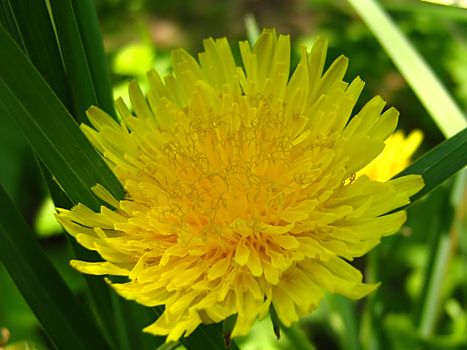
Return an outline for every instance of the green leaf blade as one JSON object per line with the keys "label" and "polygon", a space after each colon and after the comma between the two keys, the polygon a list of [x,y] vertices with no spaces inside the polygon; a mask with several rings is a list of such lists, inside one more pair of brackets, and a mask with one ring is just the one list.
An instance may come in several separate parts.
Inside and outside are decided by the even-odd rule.
{"label": "green leaf blade", "polygon": [[24,220],[14,206],[0,185],[0,202],[2,206],[0,213],[0,258],[33,311],[43,326],[51,340],[58,349],[76,350],[99,349],[112,349],[99,332],[97,327],[90,314],[82,308],[82,304],[77,301],[63,280],[48,259]]}
{"label": "green leaf blade", "polygon": [[24,48],[24,43],[23,43],[18,24],[14,15],[14,11],[11,4],[9,0],[0,1],[0,22],[9,30],[10,34],[21,47]]}
{"label": "green leaf blade", "polygon": [[35,150],[75,205],[77,202],[85,203],[94,209],[98,209],[99,205],[90,188],[97,183],[102,184],[118,198],[123,198],[124,194],[122,186],[83,134],[73,119],[44,80],[7,33],[4,28],[0,26],[0,102],[9,113],[15,119]]}
{"label": "green leaf blade", "polygon": [[395,176],[396,178],[402,176],[410,174],[419,174],[423,177],[425,184],[424,188],[411,198],[412,202],[420,198],[434,189],[467,165],[467,128],[454,136],[446,140],[426,153],[414,162],[408,167],[400,173]]}
{"label": "green leaf blade", "polygon": [[[70,105],[68,90],[66,84],[66,78],[60,53],[52,24],[45,2],[41,1],[17,0],[10,2],[13,13],[10,14],[10,18],[18,25],[18,31],[21,38],[15,41],[22,44],[26,53],[41,74],[64,104],[68,106]],[[11,35],[12,29],[8,28]]]}
{"label": "green leaf blade", "polygon": [[81,122],[88,121],[85,112],[91,105],[99,105],[95,88],[87,60],[74,10],[70,0],[51,0],[50,5],[56,30],[57,36],[63,59],[65,69],[68,81],[73,108],[73,114],[76,119]]}
{"label": "green leaf blade", "polygon": [[99,28],[99,24],[96,12],[94,7],[95,5],[92,0],[72,0],[72,4],[76,17],[77,24],[80,32],[82,43],[89,67],[91,76],[99,106],[113,117],[115,117],[115,111],[110,78],[110,73],[107,64],[104,51],[102,35]]}
{"label": "green leaf blade", "polygon": [[370,29],[413,90],[442,132],[447,137],[453,136],[467,126],[467,122],[462,112],[438,79],[434,74],[425,61],[398,28],[389,16],[382,10],[374,0],[348,0]]}

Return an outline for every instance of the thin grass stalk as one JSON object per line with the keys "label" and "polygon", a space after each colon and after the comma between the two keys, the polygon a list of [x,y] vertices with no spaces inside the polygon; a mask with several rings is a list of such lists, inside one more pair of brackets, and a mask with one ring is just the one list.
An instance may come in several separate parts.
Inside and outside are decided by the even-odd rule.
{"label": "thin grass stalk", "polygon": [[373,34],[383,47],[386,52],[417,96],[441,131],[447,137],[453,136],[467,126],[467,122],[464,115],[442,84],[432,71],[423,58],[416,50],[399,29],[387,13],[373,0],[347,0],[368,26]]}
{"label": "thin grass stalk", "polygon": [[420,336],[426,339],[433,335],[437,319],[440,312],[442,301],[441,291],[444,284],[443,282],[446,276],[452,256],[454,253],[454,242],[456,242],[462,231],[464,223],[466,191],[466,177],[467,171],[464,170],[456,176],[454,185],[450,199],[450,203],[455,212],[449,230],[439,231],[437,239],[433,241],[431,248],[431,253],[427,262],[427,266],[423,288],[424,292],[420,301],[421,309],[421,313],[417,323]]}

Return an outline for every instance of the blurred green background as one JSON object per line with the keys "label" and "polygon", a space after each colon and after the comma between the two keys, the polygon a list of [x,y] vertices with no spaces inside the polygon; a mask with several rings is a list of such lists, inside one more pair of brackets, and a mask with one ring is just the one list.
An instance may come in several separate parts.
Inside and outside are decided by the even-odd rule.
{"label": "blurred green background", "polygon": [[[384,281],[377,294],[355,304],[344,303],[340,298],[328,297],[316,312],[305,318],[297,328],[287,330],[279,342],[275,340],[269,320],[257,324],[249,337],[239,342],[242,349],[293,349],[297,348],[312,349],[305,339],[311,339],[317,349],[353,349],[349,336],[349,327],[354,327],[359,339],[357,346],[367,349],[467,349],[467,271],[467,241],[464,233],[466,193],[451,180],[409,208],[409,220],[399,235],[385,239],[375,253],[355,263],[368,273],[366,277]],[[153,68],[162,73],[170,71],[170,50],[182,46],[194,55],[202,49],[202,38],[227,36],[235,51],[236,42],[254,34],[255,28],[274,27],[281,33],[291,34],[293,47],[293,63],[298,61],[298,46],[303,43],[310,45],[318,34],[329,39],[328,63],[342,53],[350,59],[347,81],[358,75],[367,83],[357,108],[361,107],[371,97],[378,94],[401,112],[399,127],[407,132],[417,128],[424,132],[424,141],[417,156],[441,142],[444,138],[424,108],[373,35],[346,1],[302,0],[269,1],[253,0],[182,0],[162,1],[140,0],[95,0],[105,44],[115,96],[126,96],[126,84],[133,79],[139,80],[144,88],[146,71]],[[457,6],[443,6],[415,0],[379,1],[415,46],[463,110],[467,111],[467,9]],[[7,117],[0,131],[0,181],[37,233],[44,248],[71,287],[78,293],[84,286],[83,278],[69,267],[70,252],[60,228],[53,218],[53,207],[32,151],[17,127]],[[10,344],[17,344],[19,349],[28,342],[41,349],[50,346],[38,323],[4,269],[0,265],[0,327],[7,327],[11,333]],[[449,245],[442,260],[429,263],[433,247],[443,246],[432,241],[445,239]],[[429,297],[426,282],[436,269],[441,269],[440,279],[429,283],[437,283],[434,297]],[[342,310],[346,310],[351,314],[347,318]]]}

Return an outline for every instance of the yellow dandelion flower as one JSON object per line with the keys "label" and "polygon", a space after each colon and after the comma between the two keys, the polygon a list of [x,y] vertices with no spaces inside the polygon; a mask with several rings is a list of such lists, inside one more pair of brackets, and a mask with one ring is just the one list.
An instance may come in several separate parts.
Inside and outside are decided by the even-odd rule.
{"label": "yellow dandelion flower", "polygon": [[403,131],[398,130],[386,140],[384,150],[369,164],[356,174],[358,175],[365,174],[371,179],[377,181],[386,181],[388,180],[406,168],[410,164],[412,156],[423,140],[423,133],[419,130],[414,130],[405,138]]}
{"label": "yellow dandelion flower", "polygon": [[96,194],[108,204],[97,213],[80,204],[69,210],[59,210],[58,218],[67,231],[83,246],[99,253],[104,262],[72,261],[73,267],[86,274],[127,276],[129,282],[112,284],[119,294],[149,307],[163,305],[165,310],[159,319],[145,328],[145,332],[167,336],[168,341],[190,335],[200,324],[217,323],[235,314],[236,320],[232,332],[233,337],[247,334],[255,320],[265,317],[272,306],[283,325],[288,326],[316,308],[325,292],[336,293],[355,299],[362,298],[375,289],[377,284],[363,284],[361,273],[347,262],[364,254],[380,242],[380,237],[396,233],[406,219],[405,211],[387,213],[408,203],[410,196],[423,187],[421,176],[412,175],[385,182],[370,181],[365,175],[355,179],[355,174],[378,155],[397,125],[398,113],[393,107],[383,112],[385,101],[376,96],[349,122],[352,110],[364,84],[358,77],[349,84],[342,80],[347,67],[347,58],[339,57],[323,75],[327,43],[319,38],[309,53],[303,46],[300,61],[290,78],[290,38],[265,29],[252,49],[246,41],[239,44],[243,67],[236,65],[227,39],[206,39],[198,61],[181,49],[172,54],[173,72],[162,80],[154,71],[148,73],[150,88],[146,99],[136,83],[131,83],[129,89],[134,116],[121,100],[115,102],[122,121],[118,123],[94,106],[87,112],[94,129],[83,124],[82,129],[121,181],[127,193],[125,200],[116,200],[100,184],[94,188]]}

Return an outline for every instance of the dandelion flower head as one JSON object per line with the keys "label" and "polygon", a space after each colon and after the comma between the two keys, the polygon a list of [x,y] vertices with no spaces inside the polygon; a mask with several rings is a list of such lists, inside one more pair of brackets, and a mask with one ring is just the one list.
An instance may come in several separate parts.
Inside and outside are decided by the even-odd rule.
{"label": "dandelion flower head", "polygon": [[386,181],[388,180],[406,168],[410,164],[412,156],[423,140],[423,133],[419,130],[414,130],[405,138],[402,130],[398,130],[386,140],[384,150],[370,163],[360,171],[356,175],[365,174],[371,179],[378,181]]}
{"label": "dandelion flower head", "polygon": [[348,262],[369,252],[383,237],[397,232],[406,219],[405,211],[393,211],[409,203],[409,197],[424,186],[421,177],[412,175],[385,182],[371,181],[365,174],[356,178],[356,173],[381,153],[386,139],[395,131],[399,113],[392,107],[383,112],[385,102],[379,97],[372,98],[352,119],[352,110],[364,84],[358,77],[349,83],[343,81],[348,59],[339,56],[323,74],[327,41],[318,38],[311,51],[302,46],[300,63],[290,73],[290,38],[265,29],[252,48],[247,42],[239,42],[242,65],[237,64],[226,39],[207,39],[197,61],[184,50],[175,50],[172,55],[173,72],[163,79],[154,71],[148,73],[150,88],[145,97],[136,83],[131,83],[129,89],[133,112],[120,100],[115,103],[122,121],[117,122],[94,106],[87,112],[93,128],[83,125],[82,129],[113,170],[127,192],[124,200],[116,200],[101,186],[94,187],[95,193],[107,203],[98,213],[80,204],[69,210],[59,209],[58,217],[63,226],[83,246],[100,254],[102,262],[72,261],[73,267],[86,274],[127,276],[128,282],[111,284],[120,295],[149,307],[164,306],[164,314],[143,330],[156,335],[166,335],[168,341],[189,335],[201,324],[220,322],[231,316],[236,317],[232,337],[246,335],[255,320],[264,318],[272,307],[285,327],[314,310],[326,292],[337,293],[353,299],[363,298],[378,286],[364,283],[360,272]]}

